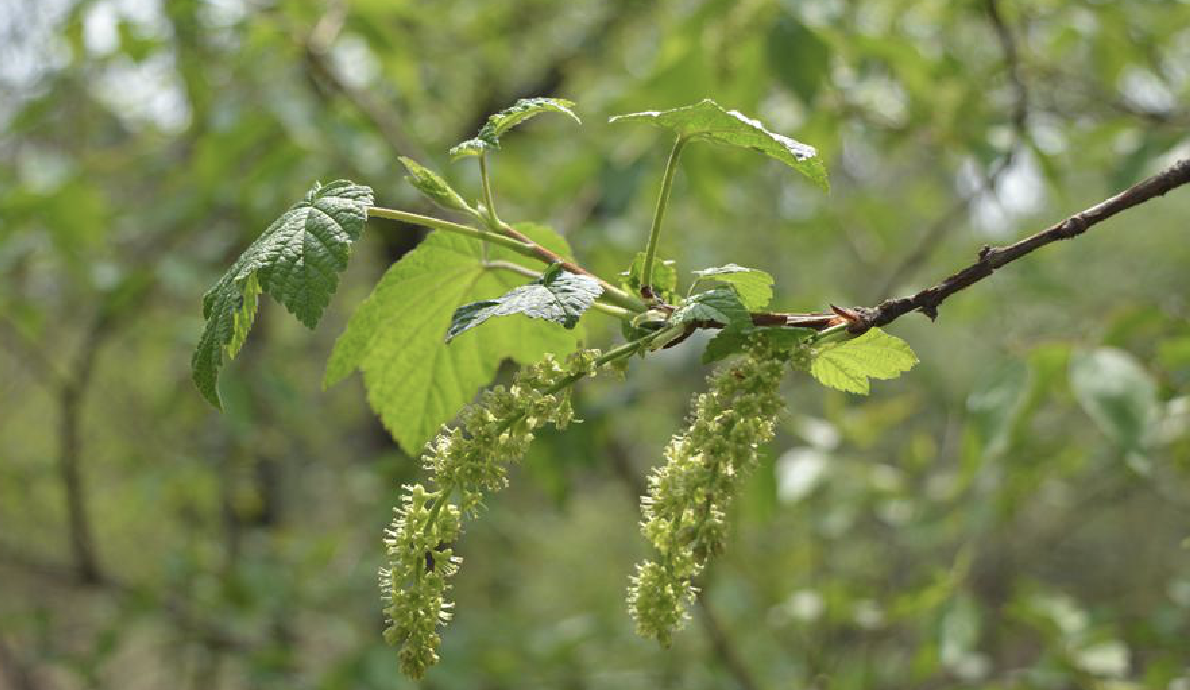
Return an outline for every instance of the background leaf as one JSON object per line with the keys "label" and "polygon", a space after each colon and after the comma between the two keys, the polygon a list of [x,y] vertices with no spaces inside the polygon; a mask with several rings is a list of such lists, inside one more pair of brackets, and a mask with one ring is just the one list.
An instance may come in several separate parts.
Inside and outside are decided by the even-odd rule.
{"label": "background leaf", "polygon": [[1106,436],[1123,449],[1135,451],[1142,450],[1150,438],[1159,415],[1156,383],[1132,355],[1120,349],[1103,347],[1089,351],[1077,351],[1072,353],[1069,366],[1069,381],[1076,398],[1081,406]]}
{"label": "background leaf", "polygon": [[813,105],[821,87],[825,83],[831,68],[831,55],[830,46],[810,28],[805,25],[789,12],[783,12],[770,28],[765,44],[768,62],[780,83],[791,91],[806,105]]}

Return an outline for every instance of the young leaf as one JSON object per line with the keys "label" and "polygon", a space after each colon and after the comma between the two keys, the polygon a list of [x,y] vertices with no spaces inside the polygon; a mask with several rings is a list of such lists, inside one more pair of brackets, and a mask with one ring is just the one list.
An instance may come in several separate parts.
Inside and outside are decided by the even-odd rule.
{"label": "young leaf", "polygon": [[309,328],[316,325],[337,286],[339,273],[346,267],[351,245],[362,233],[368,207],[373,203],[372,189],[339,179],[325,186],[316,183],[303,200],[292,207],[273,223],[244,252],[203,298],[203,312],[207,322],[192,359],[192,376],[198,388],[212,405],[219,406],[216,384],[224,353],[233,358],[243,343],[255,315],[258,295],[262,292],[270,294]]}
{"label": "young leaf", "polygon": [[736,291],[745,307],[751,310],[761,309],[767,305],[772,297],[772,289],[773,279],[771,275],[763,271],[742,267],[735,264],[728,264],[724,266],[694,271],[700,280],[710,279],[730,284]]}
{"label": "young leaf", "polygon": [[[653,267],[651,281],[654,289],[661,298],[667,300],[677,291],[677,272],[673,260],[656,260]],[[639,252],[635,257],[628,271],[620,274],[625,278],[623,282],[625,287],[634,295],[640,295],[640,290],[642,286],[641,277],[643,271],[645,252]]]}
{"label": "young leaf", "polygon": [[453,188],[448,185],[440,176],[411,159],[406,157],[398,157],[410,174],[406,177],[412,185],[438,206],[447,210],[463,211],[472,214],[476,213]]}
{"label": "young leaf", "polygon": [[713,321],[724,325],[724,330],[746,330],[752,327],[751,317],[733,289],[724,287],[714,289],[694,295],[673,312],[669,319],[672,324],[704,321]]}
{"label": "young leaf", "polygon": [[463,142],[450,149],[449,154],[453,162],[468,156],[478,156],[487,150],[496,150],[500,149],[499,138],[514,127],[525,121],[542,113],[553,112],[564,114],[581,125],[581,120],[571,109],[575,104],[569,100],[553,98],[530,98],[519,100],[513,105],[497,113],[491,115],[476,137]]}
{"label": "young leaf", "polygon": [[479,301],[459,307],[454,313],[445,339],[448,343],[466,330],[480,325],[492,317],[520,314],[561,324],[568,329],[573,329],[582,315],[602,292],[602,288],[597,280],[589,276],[571,273],[562,269],[560,264],[553,264],[539,279],[528,285],[517,287],[497,299]]}
{"label": "young leaf", "polygon": [[[548,352],[563,356],[573,351],[582,337],[582,324],[570,331],[534,319],[499,319],[487,325],[482,333],[463,334],[448,346],[443,340],[454,310],[462,305],[508,292],[523,280],[516,273],[486,269],[482,266],[483,248],[478,240],[436,231],[389,270],[370,295],[358,308],[333,350],[324,381],[328,387],[357,369],[361,369],[370,404],[405,451],[415,454],[430,437],[495,376],[499,363],[508,357],[524,364],[536,362]],[[564,240],[547,227],[523,223],[514,226],[538,243],[565,257],[571,254]],[[503,248],[488,246],[488,258],[537,268],[541,265]]]}
{"label": "young leaf", "polygon": [[478,138],[473,138],[462,142],[451,148],[448,153],[452,161],[457,161],[463,158],[471,156],[480,156],[489,146],[482,140]]}
{"label": "young leaf", "polygon": [[813,147],[768,130],[761,123],[734,110],[726,111],[711,99],[705,99],[699,103],[667,111],[649,111],[622,115],[611,118],[610,122],[646,122],[671,130],[682,136],[694,139],[704,139],[724,144],[752,149],[784,163],[805,176],[824,189],[830,189],[825,168]]}
{"label": "young leaf", "polygon": [[873,328],[862,336],[842,342],[823,345],[811,354],[810,372],[820,383],[841,390],[865,395],[869,394],[869,378],[892,379],[911,369],[918,360],[910,347],[904,340],[888,334],[877,328]]}
{"label": "young leaf", "polygon": [[523,122],[542,113],[553,112],[564,114],[580,125],[582,120],[570,109],[576,104],[569,100],[553,98],[529,98],[519,100],[513,105],[491,116],[478,134],[478,138],[494,148],[499,148],[499,138],[508,131]]}

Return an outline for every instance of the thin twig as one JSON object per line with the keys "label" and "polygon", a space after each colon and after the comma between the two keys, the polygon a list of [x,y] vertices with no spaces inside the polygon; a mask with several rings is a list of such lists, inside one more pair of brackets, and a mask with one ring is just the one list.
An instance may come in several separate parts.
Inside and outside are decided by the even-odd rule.
{"label": "thin twig", "polygon": [[329,59],[329,52],[341,29],[346,17],[346,8],[343,2],[334,2],[302,43],[305,60],[310,76],[344,98],[371,123],[395,154],[423,160],[427,159],[426,153],[407,132],[399,116],[380,99],[367,90],[354,87],[339,76]]}
{"label": "thin twig", "polygon": [[94,318],[84,336],[72,375],[59,390],[59,446],[58,471],[65,493],[72,558],[77,576],[82,583],[98,585],[105,577],[99,565],[88,507],[88,497],[82,475],[82,406],[93,375],[95,361],[112,324],[111,320],[104,312]]}
{"label": "thin twig", "polygon": [[1155,198],[1190,182],[1190,159],[1183,159],[1120,193],[1035,234],[1010,245],[999,247],[983,246],[976,262],[948,277],[937,285],[920,291],[910,296],[886,300],[875,307],[857,307],[851,310],[854,314],[849,330],[853,333],[861,333],[874,326],[883,326],[912,311],[919,310],[932,319],[937,318],[937,308],[948,297],[991,275],[995,270],[1053,242],[1078,236],[1091,227],[1121,212]]}
{"label": "thin twig", "polygon": [[704,593],[705,589],[700,589],[697,598],[697,603],[700,610],[699,619],[705,632],[710,640],[716,655],[742,690],[759,690],[759,685],[741,659],[731,639],[719,622]]}

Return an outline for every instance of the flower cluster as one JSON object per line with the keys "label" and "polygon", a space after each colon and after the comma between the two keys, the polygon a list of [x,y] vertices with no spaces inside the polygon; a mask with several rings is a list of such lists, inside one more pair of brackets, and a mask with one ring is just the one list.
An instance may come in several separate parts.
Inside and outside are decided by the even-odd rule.
{"label": "flower cluster", "polygon": [[571,356],[564,364],[551,356],[519,373],[512,385],[494,387],[461,413],[457,427],[445,427],[426,447],[422,464],[432,475],[433,491],[420,484],[405,487],[407,492],[386,534],[387,566],[380,571],[380,585],[387,603],[385,613],[389,622],[384,636],[390,644],[399,645],[402,672],[418,679],[438,660],[437,650],[441,641],[436,628],[450,620],[452,604],[447,598],[448,579],[456,573],[461,559],[455,555],[452,546],[460,536],[462,516],[477,514],[485,493],[498,490],[506,486],[508,465],[521,459],[533,438],[533,430],[547,423],[563,428],[574,418],[566,388],[577,379],[593,374],[599,368],[598,351],[583,351]]}
{"label": "flower cluster", "polygon": [[672,632],[687,620],[686,606],[697,593],[692,581],[703,569],[708,559],[723,549],[726,533],[725,513],[747,472],[755,465],[758,447],[772,438],[777,417],[785,407],[778,392],[784,364],[764,342],[752,343],[743,357],[721,368],[708,379],[708,391],[695,397],[693,416],[686,431],[674,437],[665,451],[666,463],[654,471],[649,479],[649,495],[642,497],[642,534],[657,549],[657,560],[643,560],[631,580],[628,602],[639,633],[668,645]]}

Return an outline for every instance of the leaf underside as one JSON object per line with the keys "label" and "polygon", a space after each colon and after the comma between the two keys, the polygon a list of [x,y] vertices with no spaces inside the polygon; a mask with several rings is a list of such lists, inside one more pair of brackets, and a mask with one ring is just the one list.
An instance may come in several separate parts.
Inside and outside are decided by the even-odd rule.
{"label": "leaf underside", "polygon": [[844,391],[867,395],[870,389],[869,378],[893,379],[912,368],[919,361],[907,342],[873,327],[865,334],[853,339],[838,343],[825,344],[812,354],[810,373],[822,384]]}
{"label": "leaf underside", "polygon": [[[583,336],[581,325],[571,331],[535,319],[497,319],[480,331],[464,333],[447,345],[443,340],[454,311],[462,305],[503,295],[524,280],[513,273],[482,268],[483,248],[478,240],[436,231],[389,270],[352,317],[332,352],[324,383],[328,387],[357,369],[361,370],[370,403],[394,438],[408,452],[415,455],[442,424],[448,422],[482,387],[491,381],[504,358],[531,364],[549,352],[563,357],[574,350]],[[521,222],[514,227],[542,245],[562,255],[570,255],[564,240],[546,227]],[[488,246],[488,259],[510,261],[535,269],[540,265],[500,247]]]}
{"label": "leaf underside", "polygon": [[532,283],[515,288],[496,299],[479,301],[459,307],[454,314],[446,336],[448,343],[463,332],[480,325],[495,316],[505,316],[519,314],[560,324],[568,329],[574,328],[582,314],[590,307],[602,292],[602,288],[598,281],[590,276],[575,274],[561,269],[560,265],[555,264],[539,279]]}
{"label": "leaf underside", "polygon": [[362,233],[368,208],[373,202],[372,189],[346,180],[339,180],[324,186],[316,183],[303,200],[292,207],[273,223],[243,253],[231,267],[203,297],[203,312],[206,324],[192,358],[192,377],[203,396],[216,407],[220,406],[216,380],[225,355],[233,358],[246,339],[257,309],[258,297],[262,292],[271,295],[310,329],[316,325],[338,285],[338,274],[346,267],[351,245]]}
{"label": "leaf underside", "polygon": [[737,147],[748,148],[780,161],[808,178],[822,189],[829,189],[829,182],[825,168],[814,147],[804,144],[786,136],[769,131],[763,124],[734,110],[727,111],[709,98],[698,103],[666,111],[648,111],[611,117],[610,122],[645,122],[671,130],[683,137],[708,140]]}

